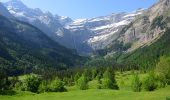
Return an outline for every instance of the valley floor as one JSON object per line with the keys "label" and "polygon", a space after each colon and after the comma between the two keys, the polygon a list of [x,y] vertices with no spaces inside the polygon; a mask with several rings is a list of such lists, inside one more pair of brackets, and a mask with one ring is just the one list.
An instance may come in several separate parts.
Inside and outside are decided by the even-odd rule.
{"label": "valley floor", "polygon": [[168,86],[168,87],[157,90],[153,92],[135,92],[123,90],[117,90],[119,91],[113,90],[106,90],[100,89],[102,90],[96,89],[91,89],[83,91],[79,90],[77,90],[61,93],[50,93],[38,94],[34,94],[26,92],[18,93],[16,95],[12,96],[0,96],[0,100],[166,100],[167,97],[170,97],[170,86]]}
{"label": "valley floor", "polygon": [[[76,86],[68,87],[67,88],[68,92],[58,93],[48,93],[36,94],[28,92],[23,92],[19,91],[14,95],[11,96],[7,95],[0,95],[0,100],[166,100],[166,98],[170,98],[170,86],[168,86],[165,88],[159,88],[159,89],[152,92],[148,92],[144,91],[140,92],[132,92],[131,88],[132,72],[130,71],[129,71],[121,73],[119,72],[116,73],[116,79],[120,89],[120,90],[99,89],[97,89],[97,80],[90,81],[88,84],[89,85],[89,89],[87,90],[79,90]],[[139,74],[141,80],[145,78],[147,74]],[[24,78],[26,76],[21,76],[20,79]]]}

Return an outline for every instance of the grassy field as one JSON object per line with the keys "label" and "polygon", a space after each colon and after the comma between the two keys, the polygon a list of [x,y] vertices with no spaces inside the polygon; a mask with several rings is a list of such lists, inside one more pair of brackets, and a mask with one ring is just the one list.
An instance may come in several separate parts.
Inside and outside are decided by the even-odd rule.
{"label": "grassy field", "polygon": [[[85,91],[79,90],[74,86],[72,87],[68,87],[68,92],[60,93],[51,93],[35,94],[28,92],[17,92],[17,94],[12,96],[0,96],[0,100],[166,100],[167,97],[170,97],[170,86],[165,87],[167,88],[162,88],[152,92],[148,92],[144,91],[137,93],[139,92],[132,92],[130,86],[130,81],[132,77],[131,73],[127,72],[125,73],[117,73],[116,76],[118,83],[120,87],[120,90],[113,90],[99,89],[98,90],[96,86],[97,82],[96,80],[89,82],[89,90],[83,90]],[[140,74],[141,79],[147,75],[144,74]]]}
{"label": "grassy field", "polygon": [[166,100],[166,97],[170,96],[170,86],[166,87],[168,88],[164,88],[153,92],[143,92],[137,93],[129,91],[121,90],[117,91],[113,90],[101,90],[93,89],[82,91],[79,90],[66,92],[64,93],[50,93],[38,94],[34,94],[26,92],[19,93],[13,96],[0,96],[0,100]]}

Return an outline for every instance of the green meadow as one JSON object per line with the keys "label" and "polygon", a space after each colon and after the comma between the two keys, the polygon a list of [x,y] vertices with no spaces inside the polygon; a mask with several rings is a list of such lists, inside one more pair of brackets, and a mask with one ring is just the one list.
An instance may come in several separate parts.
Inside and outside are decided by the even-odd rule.
{"label": "green meadow", "polygon": [[[57,93],[55,92],[45,93],[37,94],[29,92],[23,92],[19,91],[15,93],[17,94],[11,95],[2,95],[0,96],[0,100],[166,100],[166,99],[168,100],[168,97],[170,97],[170,86],[168,86],[164,88],[160,88],[152,92],[143,91],[139,92],[133,92],[130,87],[131,81],[132,76],[130,72],[126,72],[124,73],[116,73],[116,77],[120,90],[99,89],[97,89],[96,84],[97,84],[97,80],[90,81],[88,84],[89,84],[89,89],[87,90],[79,90],[76,86],[68,87],[67,88],[68,92]],[[140,74],[140,79],[143,79],[146,75],[147,74]]]}

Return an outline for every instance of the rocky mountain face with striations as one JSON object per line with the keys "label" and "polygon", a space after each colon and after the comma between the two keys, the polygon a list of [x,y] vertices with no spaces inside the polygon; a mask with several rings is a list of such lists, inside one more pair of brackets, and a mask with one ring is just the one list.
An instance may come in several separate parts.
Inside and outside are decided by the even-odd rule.
{"label": "rocky mountain face with striations", "polygon": [[[137,18],[130,24],[123,29],[119,40],[123,45],[128,44],[130,44],[129,48],[128,48],[122,53],[116,53],[110,48],[105,49],[105,54],[106,54],[110,53],[109,57],[111,57],[118,62],[127,64],[136,65],[141,68],[141,67],[145,70],[149,68],[154,68],[162,56],[170,56],[170,0],[159,0],[156,4],[151,7],[143,14]],[[115,47],[116,45],[113,44],[109,46]]]}
{"label": "rocky mountain face with striations", "polygon": [[155,4],[151,7],[143,11],[143,13],[136,17],[135,18],[135,19],[128,24],[124,26],[118,34],[120,35],[114,40],[113,40],[111,44],[107,45],[108,46],[104,49],[102,51],[101,49],[102,53],[110,55],[116,52],[124,52],[128,53],[133,51],[137,49],[153,43],[159,39],[164,33],[169,26],[170,28],[170,19],[169,21],[170,13],[170,7],[169,0],[161,0]]}
{"label": "rocky mountain face with striations", "polygon": [[170,1],[168,0],[160,0],[160,1],[148,9],[142,14],[135,19],[135,20],[125,27],[123,29],[119,38],[118,37],[119,42],[123,42],[124,45],[129,44],[131,45],[127,51],[128,52],[132,51],[138,48],[146,45],[150,45],[151,44],[162,36],[165,31],[167,27],[169,27],[170,7]]}
{"label": "rocky mountain face with striations", "polygon": [[123,27],[127,25],[135,19],[135,17],[141,14],[146,10],[144,9],[137,9],[139,10],[129,13],[121,12],[123,13],[115,13],[107,16],[103,16],[89,19],[79,19],[74,21],[70,24],[69,24],[65,27],[75,33],[80,34],[85,31],[87,35],[86,36],[86,37],[82,39],[82,42],[84,42],[91,47],[94,51],[96,50],[105,48],[108,45],[119,36],[119,33]]}

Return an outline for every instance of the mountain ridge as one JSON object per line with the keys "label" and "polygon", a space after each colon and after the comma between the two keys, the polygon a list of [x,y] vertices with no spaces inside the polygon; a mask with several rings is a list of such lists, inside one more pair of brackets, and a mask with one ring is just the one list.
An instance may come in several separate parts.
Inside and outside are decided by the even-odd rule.
{"label": "mountain ridge", "polygon": [[[77,20],[75,21],[69,18],[51,14],[50,12],[43,13],[40,9],[32,9],[27,7],[19,0],[12,0],[4,4],[8,9],[12,15],[13,15],[18,19],[29,23],[39,28],[51,38],[56,41],[65,46],[69,48],[75,49],[81,55],[92,55],[96,50],[101,49],[102,49],[108,45],[113,41],[112,37],[117,37],[117,29],[114,27],[119,27],[120,25],[120,29],[125,25],[131,22],[137,15],[141,14],[144,10],[145,9],[140,9],[135,12],[129,13],[121,12],[123,13],[112,14],[107,16],[103,16],[90,19],[82,20]],[[30,14],[36,17],[29,18],[28,19],[29,15]],[[74,31],[74,28],[71,27],[76,27]],[[64,19],[66,20],[61,20],[59,19]],[[31,19],[31,21],[28,20]]]}
{"label": "mountain ridge", "polygon": [[82,57],[78,56],[76,52],[75,51],[62,46],[50,38],[38,28],[28,23],[16,20],[17,19],[11,19],[0,15],[0,64],[0,68],[6,70],[7,70],[7,74],[11,75],[15,75],[32,72],[33,70],[46,68],[61,69],[66,69],[74,66],[80,64]]}

